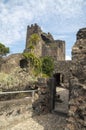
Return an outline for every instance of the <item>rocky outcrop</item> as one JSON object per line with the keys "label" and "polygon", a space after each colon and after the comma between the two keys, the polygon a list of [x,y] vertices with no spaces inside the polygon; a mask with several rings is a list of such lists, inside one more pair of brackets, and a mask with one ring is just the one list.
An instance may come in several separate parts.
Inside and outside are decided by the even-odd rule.
{"label": "rocky outcrop", "polygon": [[16,54],[12,54],[8,56],[3,58],[3,61],[1,65],[1,72],[10,73],[15,69],[15,68],[20,66],[20,60],[24,58],[22,54],[20,53]]}
{"label": "rocky outcrop", "polygon": [[[30,70],[30,68],[29,68],[27,60],[24,58],[22,54],[14,54],[10,55],[1,59],[0,60],[0,91],[10,91],[21,90],[25,90],[27,87],[27,89],[31,89],[30,85],[31,86],[32,86],[31,83],[36,81],[36,77],[34,76]],[[0,97],[2,97],[1,95]]]}

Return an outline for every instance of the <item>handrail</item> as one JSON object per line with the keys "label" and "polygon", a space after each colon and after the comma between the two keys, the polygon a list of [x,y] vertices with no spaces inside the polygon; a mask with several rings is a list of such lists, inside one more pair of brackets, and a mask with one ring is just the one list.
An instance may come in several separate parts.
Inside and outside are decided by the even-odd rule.
{"label": "handrail", "polygon": [[28,90],[26,91],[16,91],[4,92],[0,92],[0,95],[5,94],[18,93],[22,93],[35,92],[39,90]]}
{"label": "handrail", "polygon": [[35,96],[35,92],[36,92],[39,90],[29,90],[25,91],[16,91],[4,92],[0,92],[0,95],[6,94],[10,94],[19,93],[25,93],[32,92],[32,104],[34,101]]}

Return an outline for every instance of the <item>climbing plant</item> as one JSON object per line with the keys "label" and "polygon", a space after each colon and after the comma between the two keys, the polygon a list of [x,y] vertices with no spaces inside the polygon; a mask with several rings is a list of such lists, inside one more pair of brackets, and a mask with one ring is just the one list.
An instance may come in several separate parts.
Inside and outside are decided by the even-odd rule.
{"label": "climbing plant", "polygon": [[35,46],[36,46],[40,39],[39,35],[35,33],[31,35],[29,41],[29,43],[28,47],[31,51],[34,50]]}

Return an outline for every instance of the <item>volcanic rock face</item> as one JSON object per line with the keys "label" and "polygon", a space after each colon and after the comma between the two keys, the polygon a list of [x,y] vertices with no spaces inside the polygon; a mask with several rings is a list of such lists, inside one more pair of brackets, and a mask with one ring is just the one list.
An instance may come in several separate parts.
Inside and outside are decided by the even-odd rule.
{"label": "volcanic rock face", "polygon": [[68,126],[68,130],[86,130],[86,60],[85,62],[86,58],[86,29],[80,29],[78,33],[77,34],[77,39],[78,39],[73,47],[72,53],[73,55],[73,65],[71,71],[70,86],[69,90],[70,88],[70,94],[69,109],[69,113]]}

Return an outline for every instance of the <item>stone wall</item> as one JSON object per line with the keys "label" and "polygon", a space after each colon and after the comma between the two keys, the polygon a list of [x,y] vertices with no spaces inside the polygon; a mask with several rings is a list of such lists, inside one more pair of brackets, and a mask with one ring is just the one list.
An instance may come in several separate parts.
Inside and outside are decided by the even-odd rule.
{"label": "stone wall", "polygon": [[86,58],[86,30],[80,29],[78,33],[77,34],[77,39],[78,39],[73,47],[72,51],[73,57],[72,56],[73,61],[71,62],[74,64],[72,64],[71,75],[69,85],[70,87],[69,88],[70,94],[69,92],[70,97],[69,104],[69,115],[67,129],[65,130],[86,130],[86,60],[85,62]]}
{"label": "stone wall", "polygon": [[50,88],[48,82],[49,80],[45,78],[39,78],[37,84],[36,85],[38,88],[38,92],[36,94],[37,100],[36,97],[33,103],[33,112],[39,115],[42,114],[44,114],[49,113],[51,108],[50,107],[50,101],[51,103],[50,96],[51,98],[50,92]]}
{"label": "stone wall", "polygon": [[70,95],[69,102],[69,112],[68,127],[69,129],[67,130],[85,130],[86,128],[86,68],[84,71],[82,68],[82,63],[75,63],[75,65],[73,65],[73,69],[71,73],[72,74],[70,80],[69,87],[70,85],[69,92],[70,92],[69,95]]}
{"label": "stone wall", "polygon": [[65,60],[65,42],[60,40],[55,40],[57,41],[53,41],[47,44],[43,44],[42,49],[42,56],[50,56],[56,61],[62,60],[60,61]]}

